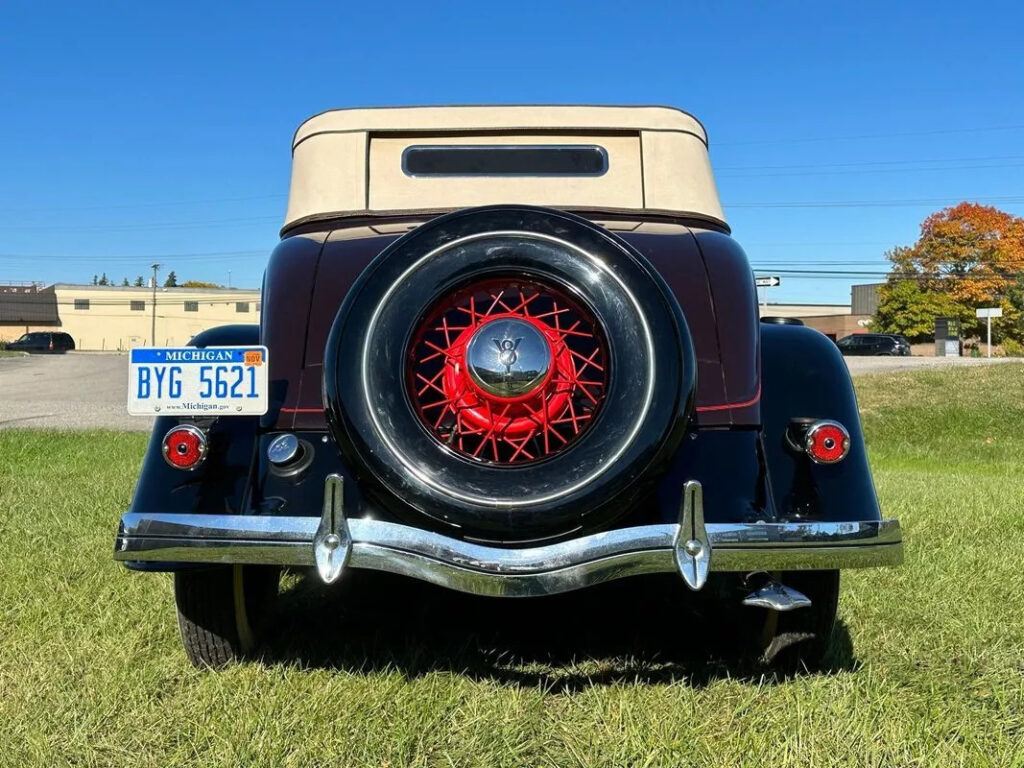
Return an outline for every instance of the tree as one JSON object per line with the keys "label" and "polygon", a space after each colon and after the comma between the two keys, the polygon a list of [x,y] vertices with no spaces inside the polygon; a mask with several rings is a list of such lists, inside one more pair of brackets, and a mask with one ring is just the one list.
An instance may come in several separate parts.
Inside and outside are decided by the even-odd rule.
{"label": "tree", "polygon": [[955,303],[948,295],[926,291],[918,280],[890,280],[879,289],[879,305],[871,325],[871,331],[886,333],[900,333],[913,342],[930,340],[934,333],[934,322],[936,317],[956,317],[963,320],[963,308]]}
{"label": "tree", "polygon": [[170,271],[167,276],[164,283],[164,287],[178,287],[176,274],[174,271]]}
{"label": "tree", "polygon": [[109,279],[104,271],[98,282],[99,285],[104,286],[110,285]]}
{"label": "tree", "polygon": [[[931,312],[958,317],[965,335],[982,336],[985,322],[976,319],[975,310],[980,307],[1002,307],[1004,317],[993,321],[993,339],[998,342],[1004,338],[1024,339],[1024,326],[1021,321],[1024,307],[1024,291],[1018,286],[1018,276],[1024,269],[1024,219],[988,206],[964,202],[929,215],[922,223],[918,240],[912,247],[897,247],[885,254],[894,266],[882,291],[876,325],[920,339],[926,313]],[[908,281],[914,281],[917,291],[900,286]]]}
{"label": "tree", "polygon": [[181,287],[190,288],[223,288],[223,286],[217,283],[192,280],[183,282]]}
{"label": "tree", "polygon": [[139,275],[136,278],[133,284],[136,287],[145,287],[145,282],[143,276]]}
{"label": "tree", "polygon": [[129,282],[127,277],[124,277],[122,283],[122,287],[127,287],[129,286]]}
{"label": "tree", "polygon": [[94,286],[99,284],[99,280],[98,275],[94,275],[92,281],[92,285],[94,285]]}

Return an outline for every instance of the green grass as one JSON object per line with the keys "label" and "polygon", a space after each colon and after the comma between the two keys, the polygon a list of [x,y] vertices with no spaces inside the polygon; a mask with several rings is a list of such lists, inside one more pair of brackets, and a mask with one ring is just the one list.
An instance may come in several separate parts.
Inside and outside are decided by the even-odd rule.
{"label": "green grass", "polygon": [[12,350],[0,349],[0,358],[4,358],[21,357],[26,356],[27,353],[20,351]]}
{"label": "green grass", "polygon": [[169,576],[129,573],[110,560],[115,520],[129,501],[146,437],[134,434],[0,431],[0,766],[332,765],[629,766],[1022,766],[1024,756],[1024,366],[1009,364],[974,369],[860,377],[857,385],[879,495],[886,514],[902,518],[907,558],[904,568],[852,571],[845,575],[830,672],[780,679],[640,640],[658,621],[643,617],[646,595],[612,590],[539,604],[473,599],[398,580],[357,581],[331,593],[293,576],[265,659],[214,673],[192,670],[178,645]]}

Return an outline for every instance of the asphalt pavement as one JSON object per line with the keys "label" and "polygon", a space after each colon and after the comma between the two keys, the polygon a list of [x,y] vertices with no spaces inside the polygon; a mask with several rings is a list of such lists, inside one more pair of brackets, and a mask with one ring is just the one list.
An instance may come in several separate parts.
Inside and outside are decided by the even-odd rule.
{"label": "asphalt pavement", "polygon": [[104,428],[123,430],[150,431],[154,418],[129,416],[127,412],[128,358],[127,354],[70,353],[61,355],[35,355],[0,358],[0,429],[26,427],[68,429]]}
{"label": "asphalt pavement", "polygon": [[[28,427],[66,429],[106,428],[118,430],[149,431],[154,423],[152,418],[127,415],[128,356],[124,354],[98,353],[70,353],[65,355],[35,355],[0,359],[0,429]],[[984,365],[1011,361],[1001,358],[853,357],[845,359],[853,375],[925,368]]]}

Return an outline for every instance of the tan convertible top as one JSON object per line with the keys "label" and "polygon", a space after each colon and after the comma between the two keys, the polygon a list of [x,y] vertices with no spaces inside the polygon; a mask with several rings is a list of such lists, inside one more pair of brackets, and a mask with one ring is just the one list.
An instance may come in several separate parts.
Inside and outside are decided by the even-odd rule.
{"label": "tan convertible top", "polygon": [[[364,108],[328,111],[311,118],[299,126],[293,141],[293,168],[285,228],[314,218],[412,212],[434,212],[486,204],[521,203],[552,206],[571,210],[642,211],[691,216],[725,223],[708,157],[706,132],[700,122],[686,112],[666,107],[558,106],[453,106],[445,107]],[[456,149],[561,148],[580,149],[604,160],[601,169],[580,173],[538,171],[507,173],[462,169],[446,173],[418,172],[407,163],[409,150],[428,151],[447,146]]]}

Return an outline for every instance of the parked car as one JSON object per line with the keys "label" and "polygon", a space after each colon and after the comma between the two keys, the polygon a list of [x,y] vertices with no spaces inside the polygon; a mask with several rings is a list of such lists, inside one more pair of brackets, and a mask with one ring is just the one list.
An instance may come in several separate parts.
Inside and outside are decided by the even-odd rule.
{"label": "parked car", "polygon": [[846,336],[836,342],[843,355],[854,356],[911,356],[910,342],[902,335],[888,334],[863,333]]}
{"label": "parked car", "polygon": [[69,334],[62,332],[30,332],[24,334],[18,339],[7,344],[5,348],[12,351],[23,351],[31,353],[63,353],[76,347],[73,339]]}
{"label": "parked car", "polygon": [[[738,618],[748,650],[767,663],[814,665],[824,654],[836,615],[840,569],[898,564],[903,557],[899,522],[883,518],[874,492],[850,376],[833,342],[801,324],[759,323],[756,290],[747,256],[731,236],[715,190],[703,126],[689,114],[663,107],[433,107],[338,110],[312,117],[294,135],[291,191],[282,236],[265,269],[262,325],[221,327],[198,334],[191,351],[139,353],[138,406],[168,359],[206,366],[203,392],[213,392],[213,365],[262,365],[265,350],[269,381],[264,415],[173,415],[168,407],[159,412],[132,503],[116,533],[115,558],[133,569],[173,571],[179,624],[186,653],[197,666],[220,666],[257,648],[263,619],[277,593],[280,567],[309,567],[311,576],[332,585],[353,569],[380,570],[479,595],[525,598],[575,590],[637,574],[670,572]],[[701,631],[693,618],[679,618],[679,632]],[[263,397],[253,373],[251,397]]]}

